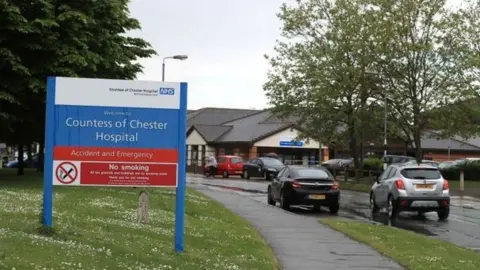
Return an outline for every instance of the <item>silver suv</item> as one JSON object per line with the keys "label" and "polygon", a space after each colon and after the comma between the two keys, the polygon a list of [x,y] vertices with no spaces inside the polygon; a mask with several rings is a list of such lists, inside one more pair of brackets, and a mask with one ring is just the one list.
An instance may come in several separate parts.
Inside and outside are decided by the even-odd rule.
{"label": "silver suv", "polygon": [[391,218],[395,218],[399,212],[406,211],[415,211],[422,213],[436,211],[438,216],[439,220],[446,220],[449,215],[450,198],[448,181],[443,178],[438,168],[427,164],[395,164],[388,167],[376,180],[372,188],[370,196],[370,202],[373,214],[378,212],[380,208],[386,207]]}

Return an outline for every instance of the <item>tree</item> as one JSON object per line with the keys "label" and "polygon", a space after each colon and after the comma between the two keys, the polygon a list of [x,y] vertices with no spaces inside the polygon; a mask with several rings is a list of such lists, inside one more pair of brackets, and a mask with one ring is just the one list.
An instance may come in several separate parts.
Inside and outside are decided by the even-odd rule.
{"label": "tree", "polygon": [[364,30],[363,11],[361,7],[362,2],[358,0],[349,1],[343,0],[299,0],[295,6],[282,5],[278,18],[283,22],[282,37],[275,47],[276,55],[272,57],[267,56],[271,66],[264,88],[274,111],[281,116],[298,115],[302,124],[302,136],[320,138],[325,143],[337,141],[343,130],[348,134],[349,148],[354,159],[355,168],[359,169],[359,146],[362,140],[362,130],[367,122],[372,121],[368,113],[372,104],[369,99],[376,91],[376,74],[372,72],[372,56],[369,51],[370,45],[370,33]]}
{"label": "tree", "polygon": [[[104,0],[66,1],[68,0],[10,1],[0,0],[0,57],[0,83],[0,93],[5,93],[12,99],[7,103],[5,97],[0,103],[10,115],[9,124],[15,132],[16,144],[23,145],[36,141],[40,143],[40,149],[43,149],[45,112],[45,85],[47,76],[61,76],[121,79],[134,79],[143,68],[136,60],[156,54],[145,40],[126,36],[128,31],[140,28],[139,22],[128,14],[128,0],[108,1]],[[43,155],[40,155],[39,170],[43,169]]]}
{"label": "tree", "polygon": [[467,120],[467,114],[460,110],[452,110],[446,115],[444,110],[436,110],[440,107],[445,106],[474,98],[476,88],[474,84],[475,78],[466,66],[467,59],[474,59],[474,52],[470,46],[471,42],[461,38],[463,36],[461,32],[468,23],[458,10],[449,9],[445,7],[445,0],[410,0],[400,1],[380,0],[364,1],[369,7],[367,18],[374,42],[371,50],[375,55],[378,70],[390,101],[387,105],[395,120],[389,123],[396,129],[403,131],[405,138],[412,138],[416,151],[417,162],[422,159],[421,140],[424,131],[433,128],[450,135],[461,132],[468,132],[465,127],[457,124]]}

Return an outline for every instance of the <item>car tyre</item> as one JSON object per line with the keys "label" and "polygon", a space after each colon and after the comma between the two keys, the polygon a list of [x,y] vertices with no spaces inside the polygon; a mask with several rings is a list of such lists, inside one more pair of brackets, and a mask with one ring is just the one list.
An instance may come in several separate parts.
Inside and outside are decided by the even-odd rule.
{"label": "car tyre", "polygon": [[392,195],[390,195],[388,196],[387,211],[389,218],[393,220],[396,219],[397,215],[398,215],[398,211],[397,206]]}
{"label": "car tyre", "polygon": [[242,178],[246,179],[250,179],[250,177],[248,173],[249,172],[245,170],[245,172],[244,170],[242,175],[244,176]]}
{"label": "car tyre", "polygon": [[223,172],[223,176],[222,174],[223,178],[228,178],[229,176],[228,172],[225,170]]}
{"label": "car tyre", "polygon": [[370,193],[370,207],[372,211],[372,213],[377,213],[379,212],[379,208],[376,203],[375,198],[373,194],[373,193],[374,192]]}
{"label": "car tyre", "polygon": [[331,214],[337,214],[339,210],[340,205],[339,205],[338,201],[337,203],[329,206],[330,215]]}
{"label": "car tyre", "polygon": [[276,201],[274,200],[272,195],[271,192],[271,187],[268,187],[268,191],[267,198],[268,204],[274,206],[276,205]]}
{"label": "car tyre", "polygon": [[437,211],[437,215],[439,220],[442,221],[447,220],[449,216],[449,207],[442,209]]}
{"label": "car tyre", "polygon": [[282,189],[280,196],[280,207],[285,210],[290,210],[290,204],[288,200],[288,198],[286,198],[284,193]]}

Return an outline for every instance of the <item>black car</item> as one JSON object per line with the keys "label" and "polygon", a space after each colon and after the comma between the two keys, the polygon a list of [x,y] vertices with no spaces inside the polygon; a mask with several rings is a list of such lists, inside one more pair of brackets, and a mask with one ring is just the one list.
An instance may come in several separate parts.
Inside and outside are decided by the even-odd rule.
{"label": "black car", "polygon": [[261,157],[250,160],[244,164],[243,169],[242,178],[248,179],[251,177],[262,177],[267,180],[271,180],[285,165],[279,160],[275,158],[269,157]]}
{"label": "black car", "polygon": [[288,210],[293,205],[304,205],[313,206],[313,211],[319,211],[321,206],[325,206],[329,207],[330,213],[334,214],[338,212],[339,208],[340,193],[339,186],[330,172],[326,168],[320,167],[310,167],[288,166],[279,172],[279,174],[274,178],[272,183],[268,187],[268,203],[275,206],[278,201],[283,209]]}

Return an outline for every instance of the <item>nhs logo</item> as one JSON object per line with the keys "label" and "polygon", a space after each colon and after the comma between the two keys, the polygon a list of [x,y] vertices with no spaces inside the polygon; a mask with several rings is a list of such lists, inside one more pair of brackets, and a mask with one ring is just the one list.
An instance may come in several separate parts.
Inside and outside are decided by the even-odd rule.
{"label": "nhs logo", "polygon": [[175,95],[175,89],[173,88],[159,88],[159,95]]}

